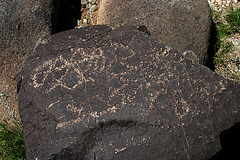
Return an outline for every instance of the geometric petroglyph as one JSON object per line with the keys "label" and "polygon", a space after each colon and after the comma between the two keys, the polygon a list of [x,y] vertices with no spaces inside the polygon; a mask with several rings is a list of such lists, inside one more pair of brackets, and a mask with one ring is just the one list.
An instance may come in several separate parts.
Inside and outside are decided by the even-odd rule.
{"label": "geometric petroglyph", "polygon": [[[148,74],[152,70],[146,71],[149,67],[158,65],[154,61],[148,62],[140,61],[138,67],[136,68],[131,64],[126,64],[118,58],[126,68],[123,71],[117,70],[118,74],[112,73],[111,72],[108,79],[115,78],[114,82],[122,85],[118,85],[113,88],[109,87],[109,95],[105,99],[100,95],[94,95],[93,100],[97,100],[105,106],[100,111],[93,107],[93,108],[86,107],[86,104],[80,104],[81,100],[74,102],[70,96],[67,100],[59,100],[58,106],[64,106],[66,111],[72,113],[71,119],[62,119],[57,123],[56,129],[64,128],[68,126],[77,125],[81,124],[87,127],[89,124],[89,119],[94,119],[96,123],[100,120],[103,120],[107,117],[115,116],[119,113],[126,111],[127,112],[135,111],[135,116],[136,114],[140,120],[154,112],[154,106],[157,102],[160,95],[168,94],[169,91],[163,87],[161,90],[157,91],[152,87],[156,85],[167,85],[168,79],[166,76],[167,73],[162,73],[159,77],[154,74]],[[64,60],[61,56],[55,60],[58,61],[60,59],[63,64],[62,67],[56,67],[57,62],[51,63],[51,70],[55,66],[55,70],[59,68],[67,68],[66,72],[58,80],[48,91],[50,91],[58,86],[71,90],[81,86],[82,85],[87,95],[87,90],[85,86],[87,82],[96,82],[89,74],[85,74],[87,70],[91,70],[93,75],[95,71],[99,74],[103,70],[107,71],[115,66],[113,66],[106,64],[106,59],[101,49],[95,49],[90,52],[95,54],[87,55],[84,51],[84,49],[77,49],[70,60]],[[175,113],[180,119],[192,112],[199,112],[199,110],[192,107],[191,103],[187,102],[182,98],[174,104]],[[73,68],[78,77],[78,82],[70,88],[68,83],[64,83],[62,82],[72,68]],[[153,125],[160,125],[165,119],[160,117],[157,119],[153,120]],[[134,77],[133,79],[125,78],[124,75],[130,75],[138,72],[139,76]],[[126,46],[120,46],[127,52],[131,52],[130,56],[136,55]],[[136,84],[129,92],[127,84],[132,83]],[[118,96],[121,99],[119,103],[114,103],[114,97]],[[143,97],[139,94],[143,94],[147,90],[147,96]],[[163,108],[168,107],[162,104],[158,107]],[[143,83],[149,78],[152,82]],[[144,103],[138,103],[141,98]],[[70,103],[62,104],[61,101]],[[86,55],[83,59],[81,55]],[[86,65],[81,68],[81,64]],[[132,104],[130,108],[128,104]],[[134,68],[135,73],[132,73]],[[168,50],[164,52],[167,54]],[[53,108],[60,108],[56,106]],[[94,66],[94,69],[90,68]],[[180,102],[183,105],[179,105]],[[182,108],[178,106],[184,106]],[[81,56],[80,58],[76,56]]]}
{"label": "geometric petroglyph", "polygon": [[[124,110],[134,110],[133,108],[139,108],[135,110],[142,119],[147,116],[153,111],[153,103],[155,103],[159,95],[159,94],[168,93],[163,89],[160,91],[151,91],[152,84],[155,83],[166,83],[162,81],[157,77],[148,73],[145,67],[155,65],[151,62],[147,63],[141,60],[137,67],[132,64],[126,64],[126,59],[122,59],[122,57],[115,58],[126,68],[122,70],[117,69],[115,70],[114,62],[111,64],[106,64],[107,59],[101,48],[96,48],[88,49],[88,53],[84,48],[71,49],[73,53],[71,58],[65,58],[61,55],[54,59],[44,61],[42,65],[38,66],[33,70],[33,74],[31,76],[32,83],[30,85],[43,91],[43,93],[47,93],[51,92],[58,87],[72,91],[78,88],[84,88],[84,92],[87,92],[86,84],[90,82],[94,83],[95,80],[92,75],[96,74],[100,75],[102,71],[107,71],[112,68],[118,73],[111,73],[107,79],[111,80],[112,78],[116,78],[116,88],[109,88],[109,95],[107,99],[102,99],[101,95],[96,95],[94,98],[105,104],[106,108],[98,111],[92,108],[87,108],[85,104],[80,104],[81,100],[78,102],[73,101],[74,98],[68,97],[68,100],[59,99],[56,103],[50,103],[48,108],[60,108],[56,106],[63,106],[67,112],[72,113],[71,119],[67,120],[63,117],[60,120],[55,129],[64,128],[76,124],[83,124],[84,126],[88,126],[88,121],[92,118],[98,121],[98,119],[109,114],[113,115]],[[123,45],[114,43],[115,44],[110,44],[116,48],[122,48],[128,53],[130,58],[136,55],[134,51]],[[128,79],[125,75],[135,74],[135,70],[140,72],[140,76],[133,79]],[[139,84],[129,92],[127,88],[128,88],[125,82]],[[149,89],[148,96],[144,97],[139,96],[140,92],[144,91]],[[117,95],[121,98],[121,102],[116,104],[113,99]],[[137,103],[139,98],[143,98],[145,105]],[[153,81],[145,84],[141,82],[146,80],[147,77]],[[131,109],[129,108],[128,103],[131,103]],[[159,119],[157,123],[160,123]]]}
{"label": "geometric petroglyph", "polygon": [[[33,82],[29,85],[31,85],[35,88],[38,88],[42,86],[48,86],[44,92],[44,93],[48,93],[55,89],[55,88],[59,86],[59,87],[70,90],[75,89],[79,86],[86,82],[90,81],[94,82],[94,79],[90,78],[86,79],[80,65],[83,64],[87,64],[84,62],[87,62],[88,67],[95,67],[94,71],[95,70],[96,70],[100,71],[104,69],[105,58],[102,53],[102,50],[98,48],[99,49],[94,49],[93,48],[91,52],[85,52],[84,49],[80,48],[74,51],[74,53],[70,59],[64,59],[61,55],[54,59],[52,59],[45,61],[42,65],[38,66],[34,69],[32,76],[31,74],[31,79]],[[71,81],[77,77],[78,81],[77,82]],[[99,64],[100,61],[103,64]],[[89,53],[91,54],[86,54]]]}
{"label": "geometric petroglyph", "polygon": [[[81,100],[78,102],[71,97],[67,100],[58,99],[58,103],[50,103],[51,108],[60,108],[56,106],[62,106],[66,110],[62,113],[68,112],[73,114],[70,119],[61,118],[57,124],[56,129],[64,128],[68,126],[83,124],[86,128],[89,124],[89,119],[95,119],[96,123],[101,119],[107,115],[112,115],[113,116],[125,110],[133,110],[137,107],[135,115],[138,115],[142,119],[154,112],[154,107],[159,100],[159,95],[163,96],[171,92],[177,96],[183,94],[179,91],[180,85],[180,81],[178,81],[178,87],[172,90],[173,91],[167,89],[169,79],[167,74],[171,75],[172,70],[171,66],[166,63],[167,70],[161,74],[157,76],[154,73],[150,74],[152,72],[152,68],[158,67],[157,61],[161,60],[161,56],[169,54],[170,50],[166,49],[161,55],[156,51],[152,61],[148,62],[140,59],[137,65],[129,63],[126,63],[126,57],[115,57],[111,65],[107,61],[107,57],[110,56],[103,52],[104,45],[102,48],[87,48],[89,49],[82,48],[72,49],[73,55],[69,58],[65,58],[61,55],[54,59],[44,61],[42,65],[38,66],[33,70],[33,74],[31,75],[32,85],[35,88],[39,88],[40,90],[44,90],[43,93],[47,93],[51,92],[58,87],[72,91],[78,88],[83,88],[87,95],[87,83],[94,83],[95,81],[93,74],[100,75],[102,71],[108,72],[110,68],[118,73],[112,72],[107,76],[107,80],[117,79],[113,82],[117,84],[114,88],[109,87],[109,96],[104,99],[102,99],[101,95],[95,95],[94,99],[104,104],[106,108],[102,107],[102,111],[99,111],[94,108],[90,108],[86,107],[86,104],[80,104]],[[191,100],[186,101],[184,98],[176,99],[176,100],[172,103],[175,115],[180,119],[188,115],[189,113],[197,115],[199,114],[200,110],[194,107]],[[121,48],[126,52],[128,59],[133,57],[138,54],[130,48],[132,47],[115,43],[110,44],[116,48]],[[116,59],[125,68],[122,70],[114,70],[115,66],[114,65]],[[159,125],[166,119],[160,117],[155,120],[154,119],[152,124]],[[133,79],[125,78],[125,75],[132,75],[138,72],[139,76],[134,77]],[[121,97],[120,103],[114,104],[113,97]],[[127,84],[132,83],[136,84],[129,93]],[[144,97],[140,96],[141,93],[146,91],[149,93]],[[156,85],[162,86],[157,92],[154,87]],[[158,108],[166,108],[165,104],[161,104]],[[185,81],[191,85],[189,79],[182,79]],[[143,103],[137,103],[142,98]],[[129,108],[128,104],[131,104],[131,109]],[[159,70],[164,70],[164,68],[159,68]],[[45,88],[41,88],[43,85]],[[66,102],[63,105],[62,102]]]}

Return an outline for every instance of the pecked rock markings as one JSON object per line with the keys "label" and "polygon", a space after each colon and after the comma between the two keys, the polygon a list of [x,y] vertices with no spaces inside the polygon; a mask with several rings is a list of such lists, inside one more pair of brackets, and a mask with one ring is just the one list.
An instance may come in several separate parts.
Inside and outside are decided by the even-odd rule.
{"label": "pecked rock markings", "polygon": [[43,159],[135,159],[208,159],[220,149],[219,133],[240,121],[239,110],[239,103],[240,85],[225,79],[203,66],[193,63],[189,60],[184,58],[180,52],[170,49],[147,34],[134,29],[126,28],[114,30],[106,26],[92,26],[84,28],[63,32],[44,38],[34,52],[25,62],[18,75],[17,81],[19,85],[18,100],[23,126],[28,159],[38,158]]}

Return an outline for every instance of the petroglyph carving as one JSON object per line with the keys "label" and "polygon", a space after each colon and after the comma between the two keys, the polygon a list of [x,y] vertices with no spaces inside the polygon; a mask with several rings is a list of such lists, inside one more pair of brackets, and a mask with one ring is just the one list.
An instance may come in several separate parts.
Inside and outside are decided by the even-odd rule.
{"label": "petroglyph carving", "polygon": [[[159,155],[163,159],[207,159],[219,149],[211,147],[218,144],[217,138],[220,131],[239,120],[239,85],[224,79],[201,65],[192,63],[179,52],[168,48],[163,44],[143,33],[136,30],[115,30],[111,31],[105,26],[93,26],[76,30],[72,30],[52,36],[48,43],[39,45],[32,56],[27,59],[19,76],[19,104],[25,131],[25,136],[31,152],[27,153],[30,158],[35,157],[42,159],[62,159],[68,155],[68,159],[113,159],[149,159],[159,159]],[[102,32],[100,36],[91,36],[90,32],[95,35],[100,31],[107,31],[107,35]],[[84,42],[78,39],[89,39]],[[205,151],[211,151],[207,156]],[[195,151],[195,147],[202,150]]]}
{"label": "petroglyph carving", "polygon": [[[84,72],[81,68],[81,64],[85,64],[86,61],[87,63],[87,67],[91,68],[94,67],[94,71],[101,71],[104,69],[105,65],[106,58],[103,56],[102,51],[101,49],[94,49],[93,48],[91,52],[85,52],[84,49],[78,48],[74,53],[70,59],[66,59],[61,56],[61,55],[55,59],[51,59],[43,62],[42,66],[37,66],[37,68],[35,68],[31,77],[32,81],[33,81],[32,85],[34,88],[38,88],[44,85],[48,86],[44,92],[47,93],[51,92],[53,90],[58,86],[65,89],[72,90],[73,90],[85,83],[90,82],[88,81],[94,82],[95,80],[91,77],[90,77],[86,79],[84,76]],[[73,77],[77,77],[78,81],[76,82],[75,82],[71,80],[75,78]],[[49,84],[51,85],[46,84],[45,82],[51,83]],[[81,57],[81,60],[77,59]]]}

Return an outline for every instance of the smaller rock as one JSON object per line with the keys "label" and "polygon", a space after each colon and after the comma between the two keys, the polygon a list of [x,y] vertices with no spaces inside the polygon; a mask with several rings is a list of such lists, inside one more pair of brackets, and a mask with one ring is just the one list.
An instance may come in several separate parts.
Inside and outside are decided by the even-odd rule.
{"label": "smaller rock", "polygon": [[93,12],[97,10],[98,9],[97,5],[92,5],[90,9],[91,12]]}
{"label": "smaller rock", "polygon": [[83,21],[83,23],[88,24],[89,22],[87,18],[84,18]]}
{"label": "smaller rock", "polygon": [[75,28],[79,28],[78,29],[80,28],[87,27],[87,26],[83,24]]}
{"label": "smaller rock", "polygon": [[220,1],[219,0],[218,5],[222,5],[222,1]]}
{"label": "smaller rock", "polygon": [[90,0],[89,2],[93,4],[96,4],[97,3],[96,0]]}
{"label": "smaller rock", "polygon": [[191,51],[185,51],[183,54],[185,57],[191,60],[192,60],[193,63],[198,64],[199,64],[199,59],[195,53]]}
{"label": "smaller rock", "polygon": [[85,4],[84,5],[88,4],[88,0],[81,0],[81,4]]}
{"label": "smaller rock", "polygon": [[87,4],[86,7],[88,9],[89,9],[93,6],[91,4]]}

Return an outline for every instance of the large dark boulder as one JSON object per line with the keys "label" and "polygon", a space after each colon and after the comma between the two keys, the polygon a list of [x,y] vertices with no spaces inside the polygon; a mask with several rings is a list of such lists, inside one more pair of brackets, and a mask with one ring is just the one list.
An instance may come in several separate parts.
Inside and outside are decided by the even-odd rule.
{"label": "large dark boulder", "polygon": [[221,149],[219,138],[220,133],[240,121],[239,103],[240,85],[225,79],[203,66],[184,58],[180,52],[172,50],[140,30],[147,31],[141,27],[113,30],[106,26],[93,26],[85,28],[72,30],[45,37],[33,53],[25,62],[18,76],[18,100],[23,126],[28,159],[64,159],[68,160],[73,159],[156,159],[208,159]]}
{"label": "large dark boulder", "polygon": [[209,56],[208,49],[210,46],[209,40],[210,36],[211,24],[211,10],[207,0],[137,0],[102,0],[101,4],[99,9],[98,24],[103,24],[108,25],[114,28],[117,28],[121,26],[136,25],[145,25],[149,30],[152,36],[162,42],[182,52],[191,51],[195,53],[199,59],[200,64],[206,65]]}

